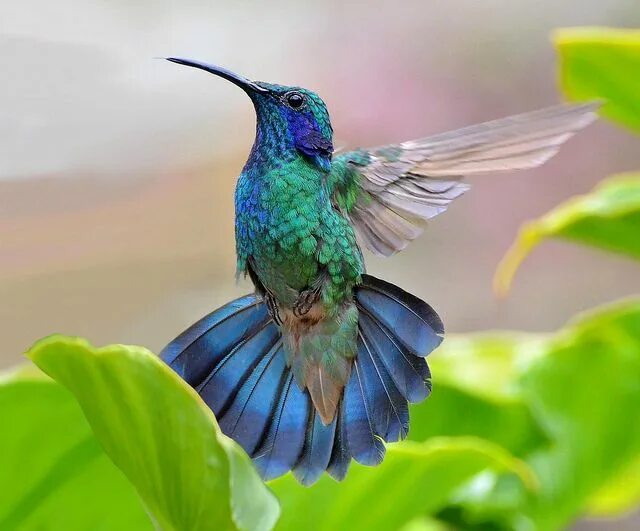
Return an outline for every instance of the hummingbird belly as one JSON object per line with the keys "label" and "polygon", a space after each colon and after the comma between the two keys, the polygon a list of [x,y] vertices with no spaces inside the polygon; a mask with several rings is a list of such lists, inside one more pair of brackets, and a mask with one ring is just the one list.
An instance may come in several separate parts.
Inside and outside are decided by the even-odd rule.
{"label": "hummingbird belly", "polygon": [[286,307],[292,307],[300,292],[314,284],[319,274],[318,262],[313,255],[307,255],[306,250],[302,250],[298,241],[284,248],[281,243],[270,238],[265,238],[254,246],[254,252],[252,256],[252,266],[264,287],[275,296],[279,303]]}
{"label": "hummingbird belly", "polygon": [[364,268],[362,259],[350,221],[334,208],[327,194],[323,176],[305,162],[298,161],[266,173],[242,173],[236,191],[236,243],[240,271],[245,270],[249,262],[263,286],[272,293],[282,306],[291,308],[301,291],[320,288],[323,302],[330,309],[351,296],[353,287],[359,280]]}

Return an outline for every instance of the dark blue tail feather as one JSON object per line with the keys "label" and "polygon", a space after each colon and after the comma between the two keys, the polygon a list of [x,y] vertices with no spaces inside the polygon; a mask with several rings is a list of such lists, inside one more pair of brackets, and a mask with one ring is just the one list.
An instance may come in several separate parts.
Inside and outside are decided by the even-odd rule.
{"label": "dark blue tail feather", "polygon": [[376,433],[374,421],[374,413],[366,396],[366,388],[364,382],[364,375],[360,366],[362,361],[357,356],[353,364],[350,378],[345,388],[342,404],[341,413],[344,417],[347,445],[352,456],[356,461],[364,465],[373,466],[378,464],[384,459],[385,448],[380,434]]}
{"label": "dark blue tail feather", "polygon": [[221,359],[233,349],[239,341],[247,337],[253,332],[261,327],[269,318],[265,305],[253,295],[248,295],[231,302],[206,316],[189,328],[169,344],[161,353],[162,359],[167,363],[184,379],[194,387],[199,386]]}
{"label": "dark blue tail feather", "polygon": [[278,341],[260,361],[251,374],[244,382],[230,406],[220,419],[219,424],[223,432],[239,442],[247,453],[252,454],[261,442],[277,402],[274,390],[274,382],[279,382],[285,373],[286,366],[284,358],[281,352],[282,346],[282,341]]}
{"label": "dark blue tail feather", "polygon": [[196,323],[167,346],[160,355],[178,374],[197,390],[216,415],[223,431],[238,442],[252,458],[264,479],[272,479],[291,470],[303,485],[313,484],[325,470],[338,481],[344,478],[352,458],[366,465],[378,464],[384,457],[384,441],[395,441],[405,437],[408,429],[408,402],[419,402],[428,396],[430,389],[430,373],[424,357],[442,341],[443,329],[439,317],[427,304],[396,286],[364,274],[363,283],[355,290],[355,301],[360,313],[358,350],[339,410],[331,424],[324,426],[313,409],[308,393],[297,386],[285,361],[280,332],[260,298],[250,295],[229,303]]}
{"label": "dark blue tail feather", "polygon": [[351,455],[347,445],[346,430],[346,420],[341,408],[338,412],[335,419],[336,425],[334,444],[327,470],[329,475],[338,481],[342,481],[346,475],[351,462]]}
{"label": "dark blue tail feather", "polygon": [[242,338],[239,342],[211,371],[201,384],[194,386],[200,395],[214,411],[219,418],[224,415],[239,389],[248,380],[254,380],[260,373],[258,366],[265,356],[281,338],[276,326],[265,324],[246,337]]}
{"label": "dark blue tail feather", "polygon": [[414,403],[419,402],[427,398],[430,388],[426,385],[430,378],[430,372],[425,359],[416,356],[401,347],[399,343],[385,327],[380,325],[368,314],[364,308],[360,308],[359,319],[359,325],[371,348],[378,353],[388,373],[391,377],[399,390],[408,402]]}
{"label": "dark blue tail feather", "polygon": [[388,442],[394,442],[406,438],[409,426],[409,414],[407,401],[398,389],[367,338],[360,331],[359,335],[357,359],[362,372],[365,395],[369,409],[372,413],[372,423],[377,434]]}
{"label": "dark blue tail feather", "polygon": [[363,275],[363,284],[356,289],[356,298],[358,305],[365,309],[371,316],[383,326],[392,331],[399,341],[416,356],[425,357],[441,343],[444,330],[442,322],[434,310],[422,300],[394,285],[368,275]]}
{"label": "dark blue tail feather", "polygon": [[[333,449],[338,416],[336,415],[331,423],[327,427],[323,424],[318,414],[312,410],[310,423],[308,423],[306,437],[302,453],[300,458],[293,470],[293,474],[300,483],[306,486],[311,485],[317,481],[329,465]],[[347,457],[347,461],[351,458]]]}
{"label": "dark blue tail feather", "polygon": [[294,467],[302,453],[306,430],[310,415],[311,400],[307,392],[300,389],[293,380],[293,374],[289,371],[280,399],[273,416],[269,430],[262,445],[256,452],[253,458],[256,466],[265,480],[273,479],[288,472]]}

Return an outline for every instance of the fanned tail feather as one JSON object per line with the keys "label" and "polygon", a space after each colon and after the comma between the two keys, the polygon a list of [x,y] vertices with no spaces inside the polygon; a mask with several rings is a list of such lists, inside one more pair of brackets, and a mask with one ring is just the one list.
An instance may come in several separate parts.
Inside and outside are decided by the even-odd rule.
{"label": "fanned tail feather", "polygon": [[340,410],[336,416],[336,427],[334,443],[327,471],[331,477],[339,481],[343,480],[349,468],[351,460],[351,455],[348,448],[346,437],[345,416]]}
{"label": "fanned tail feather", "polygon": [[377,434],[388,442],[394,442],[405,438],[408,432],[409,424],[408,402],[400,392],[369,342],[359,330],[359,338],[357,360],[362,371],[362,376],[365,393],[371,403],[372,423]]}
{"label": "fanned tail feather", "polygon": [[385,449],[381,436],[376,432],[373,420],[374,415],[373,408],[378,397],[370,397],[366,395],[364,379],[360,365],[360,359],[356,358],[352,371],[352,375],[345,389],[341,414],[344,416],[347,448],[354,459],[361,464],[372,466],[379,464],[384,459]]}
{"label": "fanned tail feather", "polygon": [[311,485],[317,481],[325,470],[327,470],[332,454],[336,432],[336,427],[338,416],[336,415],[328,426],[324,425],[318,413],[312,410],[310,421],[307,426],[307,432],[303,450],[300,458],[293,470],[293,474],[300,483],[304,485]]}
{"label": "fanned tail feather", "polygon": [[244,382],[238,392],[232,404],[220,419],[219,424],[224,433],[241,442],[244,449],[249,454],[253,453],[261,442],[268,425],[269,415],[264,413],[272,411],[276,405],[276,396],[274,392],[274,382],[279,382],[284,374],[286,366],[281,352],[282,346],[282,341],[278,341],[260,361],[251,374]]}
{"label": "fanned tail feather", "polygon": [[379,326],[371,316],[361,307],[359,324],[363,333],[368,340],[370,347],[378,353],[384,365],[387,372],[404,398],[411,403],[421,402],[430,394],[430,373],[429,368],[424,358],[415,356],[402,348],[392,334],[386,328]]}
{"label": "fanned tail feather", "polygon": [[364,274],[363,281],[355,290],[355,302],[359,312],[357,354],[337,413],[329,424],[325,425],[311,403],[308,391],[296,385],[284,351],[281,333],[260,297],[249,295],[231,302],[200,320],[168,345],[161,354],[162,359],[195,389],[214,412],[224,433],[236,440],[253,459],[263,478],[269,480],[292,470],[296,478],[304,485],[314,484],[325,470],[338,481],[344,478],[352,458],[365,465],[379,464],[384,457],[384,442],[396,441],[406,437],[409,426],[408,402],[419,402],[430,393],[430,373],[424,357],[442,342],[443,330],[441,321],[431,307],[416,297],[391,284]]}
{"label": "fanned tail feather", "polygon": [[441,343],[444,332],[443,324],[436,312],[425,302],[411,294],[392,284],[368,275],[363,275],[363,283],[356,291],[356,299],[358,307],[363,309],[382,327],[386,328],[399,342],[407,350],[416,356],[425,357]]}
{"label": "fanned tail feather", "polygon": [[301,455],[305,438],[306,427],[310,417],[310,401],[308,393],[300,389],[293,381],[293,374],[289,372],[277,407],[272,419],[270,427],[262,445],[252,457],[256,466],[265,480],[269,480],[284,474],[293,468]]}

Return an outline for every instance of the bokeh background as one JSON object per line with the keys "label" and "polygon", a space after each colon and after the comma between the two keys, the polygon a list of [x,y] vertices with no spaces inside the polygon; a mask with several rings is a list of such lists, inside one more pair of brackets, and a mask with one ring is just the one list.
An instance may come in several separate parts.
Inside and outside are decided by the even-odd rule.
{"label": "bokeh background", "polygon": [[[204,313],[251,288],[249,281],[234,282],[233,187],[254,138],[254,117],[250,102],[240,90],[218,78],[155,58],[174,54],[218,63],[255,79],[313,88],[329,105],[338,146],[355,147],[401,141],[559,102],[555,56],[549,37],[554,28],[579,25],[640,26],[640,3],[636,0],[493,0],[327,1],[314,3],[289,0],[216,2],[200,0],[167,1],[24,0],[0,3],[0,328],[3,341],[0,368],[20,362],[22,352],[37,338],[55,332],[86,337],[96,344],[135,343],[157,350]],[[424,236],[391,260],[368,258],[368,272],[395,282],[432,303],[452,332],[504,328],[537,331],[554,330],[579,311],[640,291],[638,265],[616,256],[562,243],[546,243],[525,262],[507,299],[498,301],[491,290],[492,273],[523,221],[540,215],[570,196],[585,192],[605,176],[640,167],[637,139],[603,121],[577,136],[547,166],[526,172],[474,178],[472,190],[432,223]],[[636,528],[630,519],[611,528]]]}

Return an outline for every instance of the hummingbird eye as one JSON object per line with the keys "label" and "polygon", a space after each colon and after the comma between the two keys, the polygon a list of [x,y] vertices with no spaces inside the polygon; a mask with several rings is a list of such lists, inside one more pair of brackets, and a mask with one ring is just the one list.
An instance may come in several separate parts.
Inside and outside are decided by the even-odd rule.
{"label": "hummingbird eye", "polygon": [[305,97],[299,92],[290,92],[285,95],[285,99],[287,104],[293,109],[300,109],[304,105],[305,101]]}

